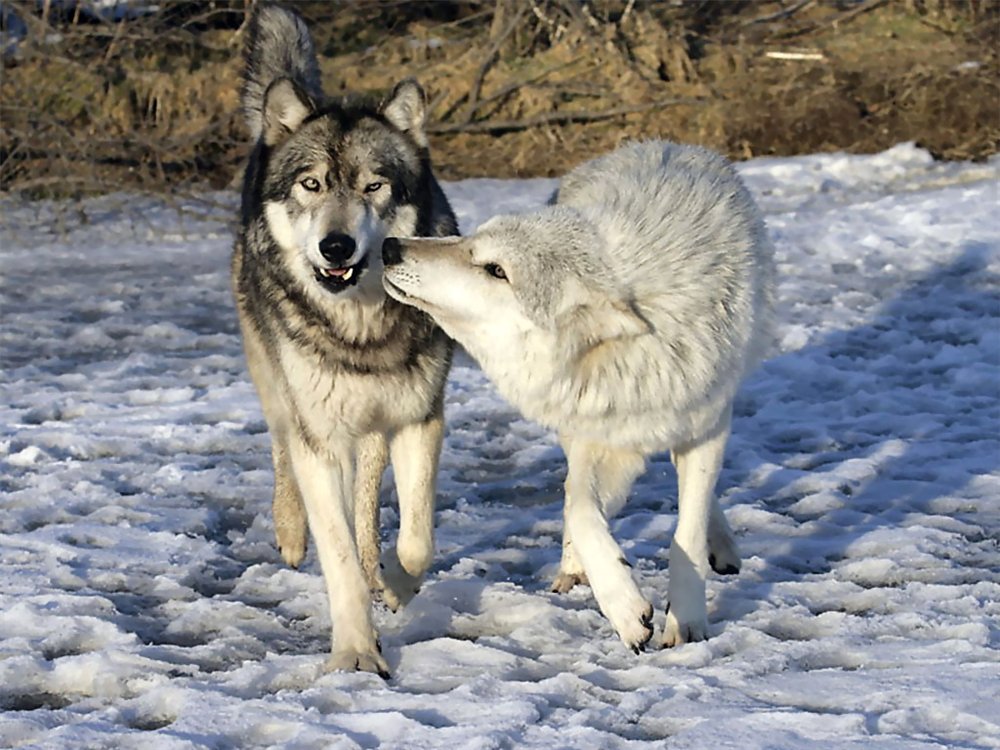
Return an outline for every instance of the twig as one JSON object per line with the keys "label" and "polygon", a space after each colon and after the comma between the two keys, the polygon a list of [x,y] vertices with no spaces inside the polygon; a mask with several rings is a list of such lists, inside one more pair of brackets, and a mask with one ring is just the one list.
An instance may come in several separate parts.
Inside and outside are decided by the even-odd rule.
{"label": "twig", "polygon": [[622,14],[619,19],[618,24],[620,29],[624,24],[628,18],[632,11],[636,0],[628,0],[625,8]]}
{"label": "twig", "polygon": [[532,76],[508,84],[484,99],[479,100],[470,112],[470,117],[465,122],[472,122],[471,116],[473,115],[483,107],[504,97],[523,87],[531,84],[547,76],[552,73],[570,66],[578,62],[578,58],[567,62],[561,63],[551,66]]}
{"label": "twig", "polygon": [[552,40],[557,40],[565,33],[566,29],[563,25],[549,19],[540,9],[536,0],[529,0],[531,9],[533,13],[540,22],[549,28],[549,32]]}
{"label": "twig", "polygon": [[773,59],[796,61],[825,61],[826,59],[822,52],[816,51],[766,51],[763,56]]}
{"label": "twig", "polygon": [[881,6],[886,4],[889,0],[868,0],[870,1],[842,14],[788,34],[784,38],[792,38],[821,30],[833,25],[837,25],[852,20],[858,16],[876,9]]}
{"label": "twig", "polygon": [[741,28],[753,25],[770,22],[776,20],[785,19],[790,17],[801,10],[815,3],[815,0],[801,0],[798,3],[792,6],[770,14],[753,18],[739,25]]}
{"label": "twig", "polygon": [[479,96],[487,73],[492,66],[499,51],[504,42],[514,31],[524,15],[524,8],[522,7],[492,42],[483,61],[480,66],[468,95],[468,101],[466,113],[466,122],[471,122],[477,108]]}
{"label": "twig", "polygon": [[446,123],[433,125],[428,128],[428,132],[435,134],[474,133],[498,133],[524,130],[545,125],[578,122],[593,122],[671,105],[701,103],[703,99],[691,98],[675,98],[662,100],[642,105],[625,106],[601,111],[582,110],[550,113],[520,120],[507,120],[481,121],[462,123]]}

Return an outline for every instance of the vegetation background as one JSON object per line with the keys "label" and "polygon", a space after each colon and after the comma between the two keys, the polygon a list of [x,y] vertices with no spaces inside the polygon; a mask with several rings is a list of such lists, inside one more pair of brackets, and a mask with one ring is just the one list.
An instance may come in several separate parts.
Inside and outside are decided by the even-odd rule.
{"label": "vegetation background", "polygon": [[[329,95],[355,90],[381,96],[401,77],[416,76],[428,91],[432,150],[438,173],[444,178],[552,176],[629,138],[656,136],[713,147],[735,158],[831,151],[872,152],[913,140],[941,159],[981,159],[997,152],[1000,141],[1000,1],[988,0],[356,0],[349,2],[289,2],[310,22]],[[29,197],[66,197],[126,189],[175,194],[231,184],[249,147],[237,104],[244,25],[255,0],[205,0],[117,3],[113,1],[0,0],[0,190]]]}

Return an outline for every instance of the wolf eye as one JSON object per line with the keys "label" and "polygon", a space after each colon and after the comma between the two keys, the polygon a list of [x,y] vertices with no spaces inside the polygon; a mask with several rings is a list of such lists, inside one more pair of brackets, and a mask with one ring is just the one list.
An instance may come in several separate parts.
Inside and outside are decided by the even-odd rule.
{"label": "wolf eye", "polygon": [[313,177],[307,177],[300,182],[301,186],[308,191],[313,192],[317,192],[320,188],[320,184],[319,180]]}
{"label": "wolf eye", "polygon": [[507,280],[507,275],[503,268],[499,264],[493,263],[488,263],[483,267],[487,274],[494,278],[501,280]]}
{"label": "wolf eye", "polygon": [[364,193],[369,194],[377,192],[383,187],[383,183],[377,181],[367,184],[364,188]]}

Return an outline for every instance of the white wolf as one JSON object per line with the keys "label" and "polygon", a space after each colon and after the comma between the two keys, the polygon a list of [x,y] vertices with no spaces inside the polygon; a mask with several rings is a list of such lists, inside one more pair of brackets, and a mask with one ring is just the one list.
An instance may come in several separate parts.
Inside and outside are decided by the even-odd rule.
{"label": "white wolf", "polygon": [[568,460],[563,551],[554,590],[567,591],[577,582],[588,581],[598,604],[626,645],[638,652],[652,636],[652,608],[638,588],[621,551],[609,532],[608,521],[620,508],[649,455],[669,448],[679,476],[679,518],[669,557],[669,597],[663,644],[669,646],[707,638],[705,579],[709,566],[724,574],[739,571],[739,553],[714,491],[729,431],[733,398],[743,378],[761,359],[767,346],[773,282],[773,251],[752,198],[726,159],[703,149],[656,141],[629,145],[577,168],[562,180],[555,204],[532,214],[495,217],[468,238],[387,240],[383,243],[384,283],[390,295],[427,312],[476,359],[504,395],[527,416],[557,430]]}

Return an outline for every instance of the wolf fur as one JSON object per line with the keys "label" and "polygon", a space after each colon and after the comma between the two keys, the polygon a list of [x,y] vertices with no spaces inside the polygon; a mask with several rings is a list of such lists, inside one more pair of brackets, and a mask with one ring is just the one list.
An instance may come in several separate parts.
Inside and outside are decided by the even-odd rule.
{"label": "wolf fur", "polygon": [[[270,432],[275,478],[273,509],[277,544],[286,562],[298,567],[305,553],[308,521],[327,586],[334,637],[329,667],[387,673],[371,616],[371,589],[380,590],[393,609],[413,595],[432,559],[435,478],[442,437],[443,389],[454,345],[428,315],[385,296],[381,281],[381,243],[387,234],[438,236],[458,234],[455,218],[432,172],[424,129],[424,93],[413,80],[402,81],[382,104],[324,100],[312,41],[301,17],[276,6],[259,6],[250,22],[241,102],[254,145],[244,179],[240,228],[233,255],[232,278],[248,364]],[[379,558],[378,495],[382,473],[391,455],[400,507],[398,543]]]}
{"label": "wolf fur", "polygon": [[561,180],[554,205],[530,214],[494,217],[470,237],[438,240],[386,240],[383,246],[385,288],[396,298],[430,313],[481,365],[503,395],[528,416],[556,430],[568,459],[563,554],[554,590],[565,591],[587,580],[599,605],[626,645],[637,651],[652,637],[652,607],[637,587],[621,550],[609,533],[608,519],[618,512],[651,453],[670,449],[679,476],[679,519],[670,552],[669,602],[663,644],[670,646],[708,637],[704,581],[709,567],[726,574],[739,570],[738,548],[714,493],[729,430],[733,398],[741,381],[765,354],[773,292],[773,252],[754,202],[728,162],[707,150],[660,141],[632,144],[576,168]]}

